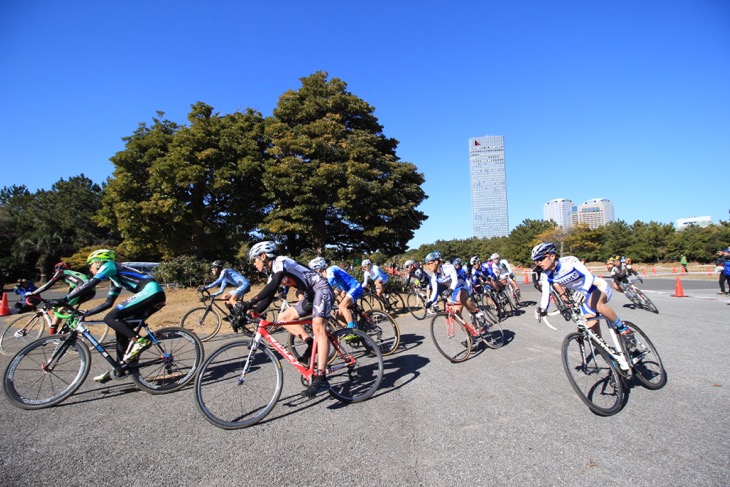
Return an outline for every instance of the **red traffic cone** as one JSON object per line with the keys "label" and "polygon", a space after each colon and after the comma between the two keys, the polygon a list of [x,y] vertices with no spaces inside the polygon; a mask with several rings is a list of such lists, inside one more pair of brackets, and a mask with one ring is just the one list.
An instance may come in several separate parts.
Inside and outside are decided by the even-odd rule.
{"label": "red traffic cone", "polygon": [[670,296],[674,297],[686,297],[683,291],[683,289],[680,278],[678,277],[677,276],[675,288],[675,293]]}
{"label": "red traffic cone", "polygon": [[524,277],[524,284],[529,284],[529,281],[528,274],[529,273],[525,272]]}
{"label": "red traffic cone", "polygon": [[7,294],[4,291],[2,294],[2,299],[0,305],[0,316],[6,316],[11,314],[11,311],[8,304]]}

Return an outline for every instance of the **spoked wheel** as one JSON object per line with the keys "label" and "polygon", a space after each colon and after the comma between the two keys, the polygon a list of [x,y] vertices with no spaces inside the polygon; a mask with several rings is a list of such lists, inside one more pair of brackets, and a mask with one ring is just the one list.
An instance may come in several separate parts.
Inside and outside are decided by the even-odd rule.
{"label": "spoked wheel", "polygon": [[[287,349],[295,358],[301,362],[302,357],[307,348],[307,343],[299,337],[285,331],[284,332],[288,334],[287,343]],[[328,322],[327,329],[330,333],[334,333],[335,330],[343,327],[334,318],[330,318]],[[314,338],[313,332],[311,324],[304,324],[303,326],[309,337]],[[328,363],[332,363],[335,353],[334,347],[330,347],[328,353]],[[264,345],[263,340],[261,345]]]}
{"label": "spoked wheel", "polygon": [[415,291],[410,291],[406,298],[406,305],[411,314],[417,319],[421,320],[425,319],[427,312],[425,305],[426,305],[425,299],[421,295],[421,294]]}
{"label": "spoked wheel", "polygon": [[575,332],[565,337],[562,346],[562,357],[564,369],[570,383],[576,393],[587,406],[596,414],[602,416],[609,416],[618,413],[624,405],[628,394],[624,382],[610,356],[607,352],[595,345],[582,334]]}
{"label": "spoked wheel", "polygon": [[375,310],[363,313],[358,324],[361,330],[365,332],[380,348],[382,355],[386,356],[394,353],[398,346],[400,341],[400,332],[399,327],[395,319],[387,313],[380,311]]}
{"label": "spoked wheel", "polygon": [[3,329],[0,339],[0,353],[10,356],[17,354],[20,350],[41,336],[45,327],[45,321],[42,314],[37,313],[29,315],[22,315],[9,322]]}
{"label": "spoked wheel", "polygon": [[192,309],[184,314],[180,322],[180,327],[195,333],[201,341],[207,341],[211,339],[217,334],[221,327],[222,319],[218,312],[209,307],[205,306]]}
{"label": "spoked wheel", "polygon": [[327,369],[327,378],[330,386],[329,391],[330,395],[340,401],[350,403],[359,402],[367,399],[373,395],[380,385],[382,380],[384,367],[382,355],[378,346],[367,334],[360,330],[352,329],[341,329],[333,334],[329,334],[330,348],[336,351],[334,359]]}
{"label": "spoked wheel", "polygon": [[[72,395],[81,385],[88,375],[90,364],[90,354],[88,348],[78,339],[68,339],[69,335],[53,335],[38,340],[25,347],[12,359],[4,374],[4,392],[12,404],[23,409],[39,409],[55,405]],[[49,361],[57,349],[60,354],[50,364],[52,368],[48,368]]]}
{"label": "spoked wheel", "polygon": [[628,322],[624,322],[634,333],[634,337],[637,343],[637,347],[636,351],[628,351],[628,355],[630,356],[635,377],[640,382],[648,389],[656,390],[661,388],[667,383],[667,375],[659,355],[653,344],[642,330],[632,323]]}
{"label": "spoked wheel", "polygon": [[658,309],[650,299],[640,290],[636,289],[637,298],[639,302],[639,306],[646,310],[656,314],[658,314]]}
{"label": "spoked wheel", "polygon": [[[259,345],[255,351],[250,350],[251,341],[237,341],[226,345],[215,351],[204,363],[195,384],[195,393],[196,405],[207,421],[220,428],[227,429],[243,428],[258,423],[273,409],[281,394],[283,383],[283,374],[279,360],[268,348]],[[246,375],[242,378],[242,371],[248,360],[249,367]]]}
{"label": "spoked wheel", "polygon": [[193,380],[199,371],[204,357],[204,350],[201,341],[193,332],[180,328],[164,328],[153,332],[155,337],[159,341],[159,345],[153,344],[139,355],[136,366],[130,369],[132,379],[140,389],[152,394],[163,394],[179,390]]}
{"label": "spoked wheel", "polygon": [[388,312],[394,315],[402,313],[406,308],[404,300],[400,294],[396,292],[392,292],[388,294],[387,303]]}
{"label": "spoked wheel", "polygon": [[462,362],[468,359],[471,353],[472,342],[470,334],[466,328],[457,321],[454,317],[450,317],[447,313],[438,313],[433,318],[431,322],[431,333],[435,346],[443,356],[453,363],[457,363]]}

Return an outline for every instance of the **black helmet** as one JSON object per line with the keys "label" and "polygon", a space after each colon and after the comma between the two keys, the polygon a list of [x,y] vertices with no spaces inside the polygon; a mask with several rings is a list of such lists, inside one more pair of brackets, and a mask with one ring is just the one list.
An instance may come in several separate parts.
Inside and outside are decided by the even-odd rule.
{"label": "black helmet", "polygon": [[211,265],[211,268],[223,268],[223,262],[219,260],[215,260]]}

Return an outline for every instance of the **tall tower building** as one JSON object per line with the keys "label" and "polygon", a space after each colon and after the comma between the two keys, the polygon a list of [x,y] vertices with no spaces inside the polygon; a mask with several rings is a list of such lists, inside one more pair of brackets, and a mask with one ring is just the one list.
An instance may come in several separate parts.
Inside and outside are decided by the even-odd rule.
{"label": "tall tower building", "polygon": [[566,232],[571,226],[571,215],[577,211],[577,207],[573,201],[569,199],[560,198],[549,201],[544,204],[544,220],[548,221],[552,220]]}
{"label": "tall tower building", "polygon": [[469,152],[473,231],[475,237],[494,237],[507,236],[509,230],[504,150],[504,136],[484,136],[469,139]]}

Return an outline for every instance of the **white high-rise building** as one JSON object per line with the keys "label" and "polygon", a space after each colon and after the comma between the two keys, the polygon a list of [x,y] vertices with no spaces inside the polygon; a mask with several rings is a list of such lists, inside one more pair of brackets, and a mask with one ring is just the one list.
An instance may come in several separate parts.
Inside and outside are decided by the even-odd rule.
{"label": "white high-rise building", "polygon": [[469,139],[469,153],[473,231],[475,237],[494,237],[507,236],[509,231],[504,148],[504,136],[484,136]]}
{"label": "white high-rise building", "polygon": [[579,205],[576,212],[571,216],[572,224],[582,223],[586,224],[591,228],[597,228],[615,220],[613,203],[610,200],[602,198],[598,198],[585,201]]}
{"label": "white high-rise building", "polygon": [[544,213],[544,220],[548,221],[552,220],[566,232],[571,226],[571,215],[577,211],[577,207],[573,201],[569,199],[560,198],[549,201],[544,204],[543,215]]}

